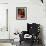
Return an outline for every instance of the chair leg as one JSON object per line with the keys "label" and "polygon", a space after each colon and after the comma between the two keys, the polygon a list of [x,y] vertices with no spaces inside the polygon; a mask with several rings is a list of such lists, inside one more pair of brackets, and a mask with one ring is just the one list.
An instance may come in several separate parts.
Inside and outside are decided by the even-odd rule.
{"label": "chair leg", "polygon": [[29,46],[33,46],[34,42],[32,38],[31,43],[31,45]]}
{"label": "chair leg", "polygon": [[33,42],[34,43],[33,41],[30,46],[33,46]]}
{"label": "chair leg", "polygon": [[21,42],[20,40],[20,44],[21,46]]}

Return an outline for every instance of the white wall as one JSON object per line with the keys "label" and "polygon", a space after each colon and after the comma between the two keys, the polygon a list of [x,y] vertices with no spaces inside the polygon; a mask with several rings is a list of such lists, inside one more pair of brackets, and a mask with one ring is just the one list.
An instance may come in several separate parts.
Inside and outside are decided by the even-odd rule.
{"label": "white wall", "polygon": [[[10,32],[11,36],[13,35],[13,34],[17,29],[19,32],[24,30],[27,30],[27,23],[40,23],[43,26],[43,36],[44,36],[44,40],[46,42],[46,37],[45,34],[46,34],[46,16],[45,16],[45,4],[43,5],[40,0],[9,0],[9,30],[11,33]],[[16,7],[27,7],[27,20],[16,20]],[[11,37],[12,38],[12,37]]]}
{"label": "white wall", "polygon": [[[46,35],[45,37],[46,33],[46,21],[45,10],[45,6],[46,6],[44,2],[44,5],[42,4],[40,0],[4,0],[0,0],[0,3],[4,2],[2,3],[6,2],[7,3],[9,1],[9,15],[8,13],[9,17],[8,15],[9,19],[8,18],[9,22],[9,30],[11,33],[10,32],[11,36],[12,36],[15,31],[17,30],[22,31],[23,30],[27,30],[27,23],[34,23],[32,22],[40,23],[43,27],[43,32],[45,44],[46,44]],[[27,7],[27,20],[16,20],[16,7],[21,7],[19,6],[23,7]],[[46,2],[45,0],[43,1]],[[13,37],[11,37],[11,38],[12,38]]]}
{"label": "white wall", "polygon": [[0,0],[0,3],[8,3],[8,0]]}
{"label": "white wall", "polygon": [[[32,22],[36,23],[34,22],[39,23],[40,23],[40,24],[45,26],[45,24],[44,23],[46,18],[44,11],[44,9],[45,9],[43,4],[42,4],[40,0],[34,0],[36,1],[32,0],[31,1],[29,0],[20,0],[22,1],[18,0],[9,0],[9,31],[12,33],[16,31],[17,30],[22,31],[23,30],[27,30],[27,23],[34,23]],[[16,7],[27,7],[27,20],[16,20]],[[44,21],[44,22],[43,22],[43,21]]]}

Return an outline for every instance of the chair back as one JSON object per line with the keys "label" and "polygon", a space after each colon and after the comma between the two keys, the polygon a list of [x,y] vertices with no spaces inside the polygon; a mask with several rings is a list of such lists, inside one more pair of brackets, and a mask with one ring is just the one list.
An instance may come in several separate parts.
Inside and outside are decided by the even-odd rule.
{"label": "chair back", "polygon": [[31,24],[27,23],[27,29],[28,33],[32,35],[32,34],[36,35],[39,34],[40,30],[40,24],[33,23]]}

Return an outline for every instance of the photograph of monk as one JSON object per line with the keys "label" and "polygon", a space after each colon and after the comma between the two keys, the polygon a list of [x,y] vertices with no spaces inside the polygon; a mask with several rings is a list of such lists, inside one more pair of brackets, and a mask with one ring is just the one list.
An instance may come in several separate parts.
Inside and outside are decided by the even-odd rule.
{"label": "photograph of monk", "polygon": [[16,13],[16,19],[19,20],[26,20],[27,18],[27,12],[26,14],[27,10],[26,12],[26,7],[17,7],[16,11],[17,15]]}

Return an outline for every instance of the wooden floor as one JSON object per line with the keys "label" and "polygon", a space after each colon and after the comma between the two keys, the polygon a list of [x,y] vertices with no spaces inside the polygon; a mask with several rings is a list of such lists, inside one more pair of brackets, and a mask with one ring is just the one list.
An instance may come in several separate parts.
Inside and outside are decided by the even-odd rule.
{"label": "wooden floor", "polygon": [[[22,42],[21,45],[18,46],[31,46],[31,42],[30,44],[28,43]],[[32,46],[44,46],[41,44],[35,44]]]}
{"label": "wooden floor", "polygon": [[0,39],[0,43],[11,43],[15,40],[12,39]]}

